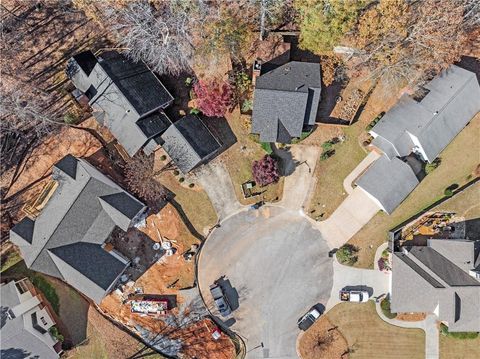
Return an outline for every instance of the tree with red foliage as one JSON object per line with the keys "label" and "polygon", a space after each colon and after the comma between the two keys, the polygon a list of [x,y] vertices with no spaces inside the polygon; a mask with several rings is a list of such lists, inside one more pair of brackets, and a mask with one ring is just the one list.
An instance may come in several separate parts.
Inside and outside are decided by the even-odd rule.
{"label": "tree with red foliage", "polygon": [[266,154],[261,160],[254,161],[252,167],[252,172],[255,182],[261,186],[264,186],[278,181],[280,177],[278,167],[277,161],[272,157]]}
{"label": "tree with red foliage", "polygon": [[222,117],[233,104],[233,92],[231,86],[227,83],[220,83],[216,81],[212,81],[208,82],[204,81],[198,81],[194,86],[194,91],[197,97],[197,104],[200,111],[208,117]]}

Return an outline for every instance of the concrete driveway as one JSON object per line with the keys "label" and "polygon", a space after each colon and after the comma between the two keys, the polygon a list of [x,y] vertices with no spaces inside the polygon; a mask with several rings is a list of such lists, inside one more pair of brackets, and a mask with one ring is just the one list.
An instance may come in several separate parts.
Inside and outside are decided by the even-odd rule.
{"label": "concrete driveway", "polygon": [[242,206],[238,201],[228,171],[222,163],[218,161],[213,161],[201,167],[195,171],[195,176],[209,197],[216,211],[220,221],[232,214],[240,210]]}
{"label": "concrete driveway", "polygon": [[312,193],[315,184],[314,173],[315,167],[321,150],[319,147],[313,146],[293,145],[291,148],[291,155],[296,166],[293,173],[289,174],[285,179],[283,197],[280,203],[283,207],[294,210],[302,208],[307,201],[310,193]]}
{"label": "concrete driveway", "polygon": [[360,188],[356,187],[340,205],[331,216],[327,219],[318,223],[318,228],[331,248],[339,248],[344,244],[366,224],[380,209],[378,205],[363,192]]}
{"label": "concrete driveway", "polygon": [[[233,310],[232,316],[222,319],[225,325],[240,335],[246,343],[248,353],[246,358],[296,358],[296,339],[299,332],[296,321],[313,306],[319,304],[325,305],[330,295],[333,275],[332,259],[328,257],[329,248],[321,235],[299,211],[293,211],[278,207],[267,206],[257,210],[246,210],[231,217],[221,223],[221,227],[214,230],[203,246],[198,259],[198,277],[199,287],[209,308],[216,317],[221,318],[213,303],[208,286],[220,278]],[[258,347],[263,342],[263,348]]]}
{"label": "concrete driveway", "polygon": [[340,264],[335,258],[333,265],[333,284],[330,298],[326,306],[327,310],[329,310],[337,304],[341,302],[339,298],[339,291],[346,287],[356,287],[351,289],[367,290],[370,295],[376,297],[389,292],[390,276],[391,271],[386,273],[378,270],[362,269]]}

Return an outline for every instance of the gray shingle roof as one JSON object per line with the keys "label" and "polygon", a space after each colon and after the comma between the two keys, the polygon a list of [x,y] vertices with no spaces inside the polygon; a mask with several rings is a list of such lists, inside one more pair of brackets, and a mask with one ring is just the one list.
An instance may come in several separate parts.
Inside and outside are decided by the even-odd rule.
{"label": "gray shingle roof", "polygon": [[31,313],[37,311],[35,307],[28,309],[30,307],[25,307],[18,316],[8,318],[6,315],[8,311],[22,305],[20,299],[19,294],[15,286],[15,282],[12,281],[6,284],[2,284],[0,289],[1,299],[1,321],[0,338],[1,344],[0,357],[7,359],[51,359],[60,357],[53,348],[55,341],[51,338],[49,334],[42,334],[36,331],[32,326]]}
{"label": "gray shingle roof", "polygon": [[392,213],[417,185],[419,182],[410,166],[399,159],[395,157],[391,159],[384,155],[379,158],[371,165],[367,169],[356,181],[356,185],[360,187],[365,191],[378,200],[388,214]]}
{"label": "gray shingle roof", "polygon": [[187,173],[214,154],[221,148],[221,144],[209,130],[199,117],[194,115],[187,115],[173,124],[162,136],[164,142],[163,147],[168,154],[183,173]]}
{"label": "gray shingle roof", "polygon": [[429,239],[427,246],[414,246],[407,253],[399,252],[393,254],[392,273],[392,283],[391,304],[392,312],[432,312],[436,309],[440,320],[448,322],[449,331],[480,331],[480,281],[469,275],[469,270],[473,268],[472,261],[474,248],[478,241],[435,239]]}
{"label": "gray shingle roof", "polygon": [[[457,66],[453,65],[423,87],[429,92],[422,100],[418,102],[404,94],[396,105],[386,113],[383,117],[374,127],[371,131],[391,143],[396,150],[398,156],[407,156],[415,146],[412,137],[417,139],[423,150],[428,161],[432,162],[439,154],[467,124],[480,109],[480,88],[475,74]],[[384,143],[380,141],[373,142],[384,151]]]}
{"label": "gray shingle roof", "polygon": [[[112,133],[131,156],[137,152],[147,143],[150,138],[163,132],[169,124],[164,114],[154,112],[165,108],[172,102],[173,98],[163,85],[144,63],[136,63],[115,52],[106,52],[101,55],[93,67],[91,58],[94,54],[87,56],[90,60],[82,62],[78,55],[74,56],[68,65],[77,71],[67,71],[74,85],[81,91],[85,93],[90,92],[94,87],[89,103],[95,112],[103,113],[103,116],[95,116],[102,119],[102,124],[109,128]],[[84,70],[87,69],[91,72],[87,74]]]}
{"label": "gray shingle roof", "polygon": [[293,61],[277,68],[258,77],[256,81],[252,118],[252,133],[259,134],[261,142],[276,142],[289,143],[293,137],[300,137],[304,126],[315,124],[321,89],[320,65],[316,63],[297,62]]}
{"label": "gray shingle roof", "polygon": [[[54,166],[54,178],[60,184],[35,221],[25,218],[12,229],[12,241],[19,246],[28,267],[33,269],[65,280],[91,298],[99,298],[98,288],[106,289],[104,278],[115,280],[120,269],[125,267],[124,263],[104,251],[101,246],[116,226],[126,231],[136,215],[144,211],[145,205],[126,192],[84,160],[69,156]],[[89,279],[89,285],[84,285],[80,288],[76,276],[66,277],[65,265],[75,266],[79,272],[84,271],[83,275]],[[88,268],[80,266],[70,258],[71,249],[75,249],[75,260],[88,264]],[[29,222],[34,224],[29,227],[33,229],[33,233],[28,232],[28,236],[23,237],[23,230]],[[109,267],[111,271],[107,273],[99,273],[97,277],[89,272],[103,272]],[[69,174],[63,172],[65,162],[69,164]],[[76,162],[76,168],[72,172],[71,161]],[[53,254],[59,260],[53,260]],[[98,260],[92,262],[92,257]],[[61,262],[62,268],[58,267]]]}

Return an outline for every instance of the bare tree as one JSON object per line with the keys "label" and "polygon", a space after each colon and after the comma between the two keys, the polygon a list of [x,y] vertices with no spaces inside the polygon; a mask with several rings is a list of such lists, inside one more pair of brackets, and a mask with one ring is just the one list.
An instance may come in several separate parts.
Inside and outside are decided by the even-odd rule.
{"label": "bare tree", "polygon": [[125,177],[130,190],[135,193],[144,200],[151,206],[160,201],[166,199],[168,192],[164,186],[155,179],[154,164],[153,156],[147,156],[142,153],[137,154],[137,155],[124,165]]}
{"label": "bare tree", "polygon": [[183,71],[190,69],[194,51],[191,32],[192,24],[196,19],[189,9],[175,1],[158,3],[157,10],[146,0],[133,2],[124,8],[118,9],[109,8],[105,17],[110,19],[111,27],[117,32],[118,46],[126,48],[126,53],[135,61],[144,60],[155,71],[161,73],[168,73],[176,75]]}

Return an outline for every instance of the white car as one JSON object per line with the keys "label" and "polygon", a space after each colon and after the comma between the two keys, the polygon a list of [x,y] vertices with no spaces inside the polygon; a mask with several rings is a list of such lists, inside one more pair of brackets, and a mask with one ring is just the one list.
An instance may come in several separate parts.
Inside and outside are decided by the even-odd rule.
{"label": "white car", "polygon": [[340,293],[340,300],[343,301],[356,302],[363,303],[368,301],[370,297],[368,292],[366,291],[360,291],[350,290],[352,291],[345,290],[341,290]]}
{"label": "white car", "polygon": [[317,309],[313,308],[309,311],[309,312],[302,317],[298,322],[298,326],[301,330],[306,331],[310,326],[314,324],[315,321],[319,318],[321,314]]}

